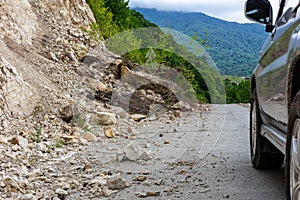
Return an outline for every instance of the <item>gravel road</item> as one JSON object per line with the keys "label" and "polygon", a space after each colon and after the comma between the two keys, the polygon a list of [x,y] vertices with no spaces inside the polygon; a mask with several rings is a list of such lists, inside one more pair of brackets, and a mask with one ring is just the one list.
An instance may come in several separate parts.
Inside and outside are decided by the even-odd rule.
{"label": "gravel road", "polygon": [[[240,105],[213,105],[210,110],[202,114],[198,112],[185,113],[182,117],[170,122],[162,120],[149,123],[142,122],[138,123],[129,122],[121,128],[121,133],[133,129],[133,138],[117,139],[110,142],[103,142],[91,148],[90,153],[94,158],[101,161],[103,170],[111,171],[113,174],[118,173],[127,182],[128,187],[103,199],[198,199],[234,199],[239,200],[250,199],[263,200],[267,199],[278,200],[284,199],[284,170],[270,171],[257,171],[251,165],[250,159],[248,134],[249,128],[249,107]],[[116,156],[122,149],[126,149],[130,144],[141,152],[146,152],[151,159],[147,161],[117,161]]]}

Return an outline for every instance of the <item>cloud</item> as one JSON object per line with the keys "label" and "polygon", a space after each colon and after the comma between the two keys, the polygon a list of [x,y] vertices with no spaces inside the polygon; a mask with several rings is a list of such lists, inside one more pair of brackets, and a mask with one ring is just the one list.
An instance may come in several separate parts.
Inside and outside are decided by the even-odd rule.
{"label": "cloud", "polygon": [[[244,17],[244,8],[245,0],[227,0],[223,1],[217,0],[130,0],[129,3],[130,7],[135,8],[133,7],[150,8],[155,8],[159,10],[174,11],[198,12],[202,12],[211,16],[223,19],[229,21],[234,21],[243,23],[247,23],[251,22]],[[278,5],[278,0],[271,0],[271,2],[275,1]]]}

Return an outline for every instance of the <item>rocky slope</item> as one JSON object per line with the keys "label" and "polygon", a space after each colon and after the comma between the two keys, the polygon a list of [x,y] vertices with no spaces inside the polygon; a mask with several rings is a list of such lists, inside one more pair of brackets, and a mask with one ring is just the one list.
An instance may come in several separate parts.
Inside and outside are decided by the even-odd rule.
{"label": "rocky slope", "polygon": [[[99,142],[110,138],[121,137],[126,140],[132,138],[135,130],[125,128],[122,133],[118,127],[142,121],[146,123],[161,116],[149,111],[152,104],[158,104],[157,110],[166,109],[167,117],[163,121],[168,123],[180,115],[180,109],[190,110],[190,106],[179,101],[169,89],[165,87],[158,88],[157,83],[142,87],[134,92],[132,88],[120,83],[120,77],[126,73],[136,80],[155,80],[152,76],[138,75],[128,69],[123,63],[120,57],[108,51],[103,43],[94,41],[84,30],[89,30],[89,25],[95,21],[91,11],[84,0],[64,0],[56,1],[44,0],[40,1],[30,0],[10,1],[0,0],[0,176],[0,199],[69,199],[72,193],[73,198],[86,199],[103,196],[108,196],[130,185],[121,178],[118,172],[105,171],[97,168],[102,162],[90,160],[86,154],[89,142]],[[143,152],[137,153],[133,146],[129,146],[121,152],[116,152],[111,156],[120,159],[146,160],[150,158]],[[147,102],[142,105],[136,104],[121,108],[113,105],[122,106],[122,94],[134,94],[132,100],[138,102]],[[172,102],[171,107],[165,102]],[[116,100],[112,103],[113,94]],[[148,120],[146,115],[151,116]]]}
{"label": "rocky slope", "polygon": [[[86,103],[91,100],[85,96],[75,95],[77,89],[82,89],[86,92],[94,90],[107,90],[110,81],[105,73],[115,56],[106,50],[103,44],[94,42],[87,33],[83,32],[82,28],[88,29],[89,25],[95,21],[92,13],[85,1],[86,0],[42,1],[24,0],[20,1],[8,1],[0,0],[0,117],[0,150],[1,154],[0,173],[0,198],[17,199],[45,199],[54,198],[65,199],[67,195],[65,186],[61,185],[63,181],[56,179],[62,172],[64,158],[62,158],[66,153],[80,151],[81,145],[93,140],[97,140],[96,135],[86,133],[69,122],[74,116],[75,101],[81,101]],[[86,75],[90,72],[82,62],[88,62],[88,55],[94,55],[97,60],[99,71],[98,75]],[[102,123],[116,123],[114,114],[99,112],[99,122],[104,117],[112,117],[112,122],[105,121]],[[105,110],[101,102],[94,102],[94,113],[98,109]],[[57,162],[51,166],[47,161]],[[49,175],[51,171],[57,175],[53,176]],[[99,81],[103,78],[105,84]],[[67,182],[68,187],[74,187]]]}

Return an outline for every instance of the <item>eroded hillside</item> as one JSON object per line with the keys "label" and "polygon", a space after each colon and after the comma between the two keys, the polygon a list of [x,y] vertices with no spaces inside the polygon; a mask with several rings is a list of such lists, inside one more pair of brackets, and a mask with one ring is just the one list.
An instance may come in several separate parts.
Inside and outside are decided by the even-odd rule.
{"label": "eroded hillside", "polygon": [[[158,78],[149,75],[133,72],[125,65],[120,57],[107,50],[103,42],[96,42],[89,35],[89,25],[95,22],[92,12],[84,0],[65,0],[55,1],[49,0],[37,1],[33,0],[11,1],[0,0],[0,161],[0,199],[62,199],[75,198],[86,199],[110,195],[131,185],[121,178],[118,170],[109,171],[99,168],[102,161],[90,156],[90,142],[111,149],[111,145],[119,146],[116,141],[125,146],[138,135],[133,128],[134,123],[150,123],[150,121],[159,119],[162,112],[168,114],[160,122],[169,123],[181,115],[181,110],[192,110],[189,105],[180,101],[168,88],[177,88],[167,81],[163,82]],[[145,152],[136,152],[136,148],[130,145],[121,151],[115,151],[110,155],[111,161],[141,160],[145,161],[151,159]],[[142,87],[136,90],[130,86],[137,83]],[[125,74],[129,76],[123,79],[129,83],[123,83],[119,80]]]}

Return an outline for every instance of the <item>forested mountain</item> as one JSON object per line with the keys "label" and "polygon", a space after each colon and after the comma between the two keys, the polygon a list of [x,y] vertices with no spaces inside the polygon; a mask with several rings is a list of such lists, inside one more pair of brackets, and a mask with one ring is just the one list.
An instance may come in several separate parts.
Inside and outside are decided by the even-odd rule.
{"label": "forested mountain", "polygon": [[153,9],[135,8],[135,10],[143,14],[145,18],[161,27],[173,29],[188,35],[191,36],[197,36],[199,41],[205,41],[205,46],[207,46],[207,50],[215,62],[221,74],[235,76],[250,76],[254,68],[259,57],[259,52],[264,41],[268,35],[264,30],[264,26],[250,23],[248,24],[241,24],[234,22],[230,22],[208,16],[202,13],[190,13],[180,12],[160,11]]}

